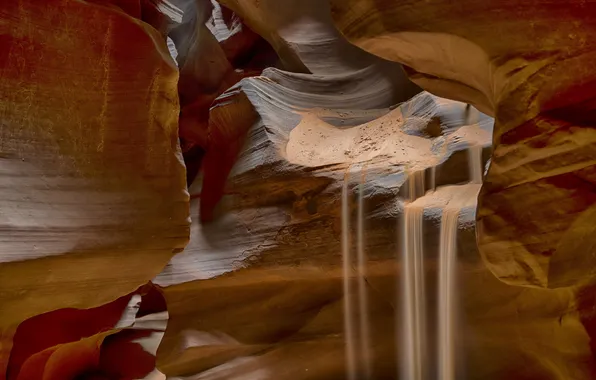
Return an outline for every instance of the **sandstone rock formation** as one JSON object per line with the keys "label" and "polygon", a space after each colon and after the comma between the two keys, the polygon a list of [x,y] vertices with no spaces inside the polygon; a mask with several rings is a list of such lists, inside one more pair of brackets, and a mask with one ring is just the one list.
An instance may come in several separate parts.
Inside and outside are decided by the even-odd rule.
{"label": "sandstone rock formation", "polygon": [[[371,109],[386,107],[407,99],[419,91],[418,87],[407,80],[399,65],[383,61],[348,44],[332,25],[330,14],[324,1],[286,1],[255,3],[249,2],[225,1],[221,2],[239,14],[246,24],[266,39],[276,51],[285,71],[271,70],[272,79],[283,84],[289,82],[288,86],[298,91],[297,97],[316,96],[309,99],[296,99],[294,106],[303,107],[300,103],[317,98],[322,101],[317,107],[330,107],[330,102],[343,103],[344,110]],[[233,127],[238,130],[222,133],[222,129],[233,128],[229,125],[217,127],[218,131],[211,134],[219,136],[209,141],[217,147],[207,151],[207,155],[218,154],[217,158],[205,158],[205,193],[201,200],[202,218],[210,220],[213,208],[223,194],[222,186],[244,140],[247,128],[252,124],[250,119],[243,127]],[[227,147],[233,140],[238,147]]]}
{"label": "sandstone rock formation", "polygon": [[[101,2],[23,0],[16,2],[2,2],[0,70],[0,222],[2,231],[0,241],[0,379],[5,377],[15,329],[27,318],[62,308],[92,308],[111,302],[133,291],[159,273],[174,253],[184,247],[188,239],[188,197],[184,177],[185,173],[177,137],[178,113],[177,70],[168,53],[163,33],[164,17],[149,1]],[[22,379],[40,379],[31,374]]]}
{"label": "sandstone rock formation", "polygon": [[497,277],[510,284],[549,287],[570,286],[593,278],[596,266],[590,219],[595,210],[594,165],[593,93],[596,76],[590,69],[595,61],[593,16],[596,12],[596,4],[582,1],[495,2],[465,1],[454,2],[440,0],[423,2],[332,0],[331,5],[337,26],[348,39],[363,49],[384,58],[407,65],[410,79],[435,94],[468,102],[496,118],[493,159],[480,196],[478,218],[478,243],[485,262]]}
{"label": "sandstone rock formation", "polygon": [[[395,372],[393,328],[396,314],[384,304],[397,302],[392,290],[400,269],[390,267],[397,250],[393,233],[399,213],[399,188],[405,178],[402,165],[428,169],[427,178],[442,160],[442,169],[435,169],[436,186],[467,182],[467,152],[448,148],[441,158],[424,157],[424,149],[441,157],[436,150],[444,136],[434,143],[419,141],[412,144],[398,131],[432,135],[435,111],[425,115],[411,114],[381,109],[401,100],[373,103],[374,95],[361,96],[365,90],[374,91],[378,86],[357,86],[369,77],[363,71],[345,68],[355,62],[386,62],[354,58],[363,52],[329,48],[342,39],[325,23],[325,9],[306,2],[229,2],[224,3],[242,16],[245,22],[269,41],[289,70],[307,72],[301,75],[275,69],[266,70],[261,77],[245,79],[211,109],[229,117],[221,146],[232,141],[236,149],[247,139],[226,185],[224,171],[216,181],[209,181],[206,173],[201,192],[201,210],[211,209],[226,191],[220,216],[214,223],[194,226],[189,247],[169,264],[155,281],[166,287],[164,291],[171,313],[170,327],[159,350],[158,365],[171,377],[201,373],[200,378],[240,378],[249,374],[270,378],[289,376],[293,378],[345,378],[344,345],[342,334],[341,277],[339,270],[339,190],[345,173],[353,165],[350,181],[361,180],[359,170],[364,166],[367,185],[373,188],[366,202],[375,205],[370,211],[367,250],[371,256],[369,280],[374,320],[375,378],[393,378]],[[554,291],[511,288],[493,279],[478,259],[468,213],[460,231],[460,249],[465,257],[461,272],[465,293],[462,297],[468,323],[463,344],[468,378],[590,378],[595,373],[591,347],[591,308],[586,301],[578,311],[574,298],[588,291],[584,287]],[[451,94],[429,86],[430,90],[466,101],[491,114],[493,110],[464,91]],[[481,130],[471,134],[463,128],[449,133],[452,138],[478,136],[485,146],[490,140]],[[480,300],[485,292],[503,300],[498,308],[490,300],[490,313]],[[443,116],[438,123],[445,129],[462,126],[464,118],[455,121]],[[255,120],[230,116],[242,109],[238,115],[249,115],[249,101],[260,116]],[[214,302],[187,302],[188,295],[201,293]],[[439,190],[436,201],[428,203],[440,208],[445,198]],[[527,272],[518,272],[517,284],[526,284]],[[401,149],[411,149],[408,155],[393,151],[394,144]],[[318,34],[329,33],[320,39],[326,51],[316,44]],[[216,195],[208,194],[210,185],[219,187]],[[385,71],[371,70],[385,80]],[[388,66],[388,71],[398,72],[399,66]],[[404,87],[402,83],[389,82],[391,87]],[[412,162],[412,152],[423,162]],[[422,87],[429,84],[412,77]]]}
{"label": "sandstone rock formation", "polygon": [[277,57],[270,47],[264,40],[241,23],[239,19],[228,11],[223,10],[217,2],[206,0],[173,0],[172,4],[183,12],[183,16],[179,23],[172,23],[169,34],[172,40],[180,73],[180,78],[178,87],[181,107],[179,130],[186,165],[188,170],[187,177],[189,185],[196,176],[201,166],[203,156],[207,150],[207,167],[212,159],[213,152],[224,149],[223,147],[210,148],[212,138],[209,123],[209,109],[214,100],[225,91],[245,76],[258,75],[265,67],[275,64]]}
{"label": "sandstone rock formation", "polygon": [[153,313],[152,307],[159,305],[151,301],[151,294],[156,292],[154,288],[144,287],[133,295],[129,294],[101,307],[83,310],[77,309],[62,309],[35,316],[20,324],[15,335],[8,368],[6,374],[6,379],[39,379],[46,378],[141,379],[154,380],[166,378],[155,367],[155,355],[167,322],[167,313]]}
{"label": "sandstone rock formation", "polygon": [[[4,232],[0,240],[0,380],[77,379],[347,379],[350,366],[346,361],[345,306],[349,300],[363,300],[355,292],[345,295],[345,284],[357,286],[363,268],[369,309],[371,379],[400,379],[402,289],[399,285],[406,273],[400,226],[406,204],[422,209],[429,337],[428,375],[436,378],[435,329],[444,312],[437,304],[441,213],[457,207],[458,289],[455,306],[459,313],[455,350],[459,379],[580,380],[596,378],[596,295],[590,218],[593,206],[590,108],[592,27],[587,21],[592,5],[578,2],[523,3],[372,0],[63,0],[22,0],[0,4],[0,211]],[[342,222],[348,221],[348,245],[356,251],[359,196],[363,201],[366,264],[342,267]],[[359,354],[354,365],[363,379],[367,360]],[[343,185],[348,189],[348,215],[342,215]]]}
{"label": "sandstone rock formation", "polygon": [[[402,212],[406,167],[427,171],[428,194],[417,201],[425,205],[425,245],[428,257],[429,289],[436,289],[436,259],[438,252],[439,211],[468,185],[457,185],[471,180],[468,168],[471,145],[484,146],[484,163],[489,157],[492,119],[480,114],[476,125],[465,125],[466,106],[424,93],[392,110],[349,112],[333,109],[330,102],[324,110],[315,108],[322,100],[313,95],[290,98],[291,90],[270,79],[276,71],[266,71],[263,77],[246,79],[240,84],[260,115],[249,133],[249,139],[227,183],[227,190],[214,223],[192,225],[190,242],[184,252],[176,256],[154,282],[162,285],[170,316],[168,328],[158,351],[158,367],[172,378],[239,379],[250,375],[257,378],[346,379],[340,236],[340,194],[345,175],[354,192],[364,191],[366,212],[367,292],[370,304],[373,379],[395,379],[397,350],[395,327],[399,320],[397,310],[401,298],[394,293],[403,270],[395,259],[401,255],[397,226]],[[467,379],[501,379],[513,376],[526,379],[590,378],[596,369],[590,348],[590,337],[581,321],[592,313],[587,305],[579,312],[574,307],[576,290],[544,290],[515,288],[498,281],[484,266],[476,248],[474,227],[474,196],[464,208],[458,226],[463,316],[460,347]],[[428,126],[435,119],[441,127],[438,136],[429,133]],[[428,307],[436,310],[436,298],[430,297]],[[294,99],[303,100],[299,107],[291,106]],[[333,140],[333,147],[320,147]],[[196,221],[196,206],[190,203]],[[350,279],[356,281],[356,268]],[[434,171],[435,186],[430,180]]]}

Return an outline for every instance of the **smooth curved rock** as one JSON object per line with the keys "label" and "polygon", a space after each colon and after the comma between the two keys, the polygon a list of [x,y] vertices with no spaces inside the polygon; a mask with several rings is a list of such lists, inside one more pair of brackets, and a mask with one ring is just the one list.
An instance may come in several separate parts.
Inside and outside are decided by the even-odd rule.
{"label": "smooth curved rock", "polygon": [[[11,233],[0,238],[0,287],[0,377],[21,380],[76,378],[115,379],[319,379],[346,379],[343,278],[355,284],[357,270],[341,273],[341,188],[347,180],[351,235],[355,236],[356,195],[362,194],[365,210],[366,294],[369,298],[372,379],[393,379],[401,366],[397,286],[405,272],[396,256],[404,254],[398,227],[414,170],[424,171],[425,187],[414,202],[422,208],[429,325],[436,326],[437,261],[442,210],[460,207],[457,229],[459,294],[462,318],[457,337],[457,356],[466,379],[566,380],[596,378],[594,283],[588,284],[593,266],[591,253],[590,171],[579,171],[587,180],[556,178],[554,189],[539,182],[586,161],[592,137],[590,117],[584,113],[591,90],[590,72],[583,92],[575,90],[591,31],[581,30],[583,13],[561,4],[556,15],[570,25],[554,21],[556,2],[542,8],[526,4],[514,5],[531,26],[521,25],[502,1],[488,4],[375,0],[349,1],[273,0],[171,0],[51,1],[51,12],[43,0],[26,0],[0,6],[11,29],[0,33],[0,72],[0,91],[0,224],[5,216]],[[478,213],[484,263],[476,245],[475,198],[492,150],[493,119],[486,114],[497,115],[496,149]],[[177,255],[187,240],[189,202],[176,132],[179,115],[189,184],[202,168],[192,187],[190,243]],[[406,78],[401,65],[374,55],[403,63],[412,80],[437,94],[469,102],[482,111],[423,92]],[[129,294],[152,277],[162,289],[151,287],[139,300]],[[179,83],[165,40],[169,32],[181,75]],[[514,287],[497,280],[485,266],[510,283],[566,288],[546,289]],[[554,209],[578,212],[526,225],[521,222],[552,215]],[[557,241],[559,247],[549,259],[535,253]],[[556,82],[558,64],[568,65],[569,76]],[[367,52],[349,43],[333,26],[332,11],[343,33]],[[494,40],[495,33],[526,38]],[[176,90],[181,96],[183,111],[178,115]],[[52,333],[37,334],[44,324]],[[429,360],[431,378],[437,370]],[[561,119],[574,124],[561,128]],[[188,11],[183,18],[176,5]]]}
{"label": "smooth curved rock", "polygon": [[[403,197],[408,179],[404,167],[426,167],[428,179],[434,167],[437,188],[416,201],[425,207],[424,232],[428,289],[436,289],[440,214],[458,193],[478,192],[480,184],[468,185],[468,150],[473,144],[490,145],[492,119],[482,115],[478,125],[461,126],[467,118],[465,105],[423,93],[394,109],[343,111],[330,93],[308,94],[306,82],[274,81],[277,70],[268,70],[263,77],[244,79],[239,86],[259,115],[255,123],[248,129],[247,140],[226,183],[224,196],[212,223],[192,223],[191,240],[185,251],[175,257],[155,281],[162,286],[171,318],[157,356],[157,367],[169,377],[193,379],[241,379],[250,376],[267,379],[346,379],[345,342],[340,236],[341,230],[340,193],[345,177],[353,194],[363,190],[366,217],[367,295],[369,300],[373,379],[395,378],[398,366],[395,327],[400,318],[396,311],[400,299],[394,292],[403,273],[397,257],[402,255],[397,228],[403,209]],[[596,368],[590,345],[591,336],[582,320],[591,316],[589,301],[576,308],[577,290],[513,288],[495,279],[480,259],[474,238],[475,196],[471,196],[463,206],[458,226],[460,297],[464,316],[458,333],[459,353],[467,379],[498,380],[506,378],[553,380],[591,378]],[[389,155],[382,148],[385,142],[401,139],[403,148],[409,143],[429,149],[433,159],[423,155]],[[369,131],[370,156],[328,153],[344,142],[355,152],[365,131]],[[321,124],[335,135],[333,147],[317,148]],[[289,145],[322,155],[309,161],[298,160]],[[432,120],[439,120],[439,135],[428,136],[427,127]],[[351,197],[352,236],[355,236],[356,201]],[[436,310],[436,297],[428,298],[428,310]],[[228,102],[229,113],[245,106]],[[356,267],[348,279],[356,283]],[[199,218],[193,203],[193,221]],[[192,192],[201,191],[198,180]]]}
{"label": "smooth curved rock", "polygon": [[595,44],[596,33],[590,21],[596,12],[596,5],[583,1],[493,2],[463,1],[331,0],[333,16],[339,29],[355,45],[381,57],[407,65],[410,80],[438,95],[465,101],[496,117],[493,158],[480,196],[478,218],[478,242],[484,261],[498,278],[510,284],[556,288],[578,284],[591,279],[596,273],[595,249],[593,240],[594,225],[590,221],[596,202],[596,163],[593,152],[596,146],[596,137],[593,94],[596,89],[596,74],[590,69],[596,61]]}
{"label": "smooth curved rock", "polygon": [[[1,3],[0,73],[0,211],[0,378],[4,378],[13,335],[19,323],[30,317],[61,308],[89,308],[108,303],[133,291],[159,273],[175,252],[187,245],[189,225],[185,170],[178,142],[178,122],[177,71],[168,53],[164,36],[155,28],[161,28],[163,15],[153,8],[142,8],[143,2],[105,2],[21,0]],[[135,18],[140,11],[145,22]]]}
{"label": "smooth curved rock", "polygon": [[181,22],[172,26],[169,35],[175,45],[176,57],[180,72],[180,78],[178,87],[181,105],[180,120],[180,131],[181,143],[188,171],[188,184],[191,184],[203,165],[202,157],[218,151],[222,148],[215,143],[212,148],[212,128],[209,121],[209,110],[216,98],[244,77],[259,74],[266,67],[276,63],[277,57],[268,44],[259,36],[246,27],[235,14],[214,1],[206,0],[171,0],[184,13]]}
{"label": "smooth curved rock", "polygon": [[208,146],[208,119],[209,107],[215,98],[242,78],[235,71],[218,42],[205,24],[211,15],[213,5],[208,1],[185,1],[177,1],[185,12],[182,22],[171,31],[170,35],[177,49],[177,60],[180,72],[180,78],[178,86],[181,106],[180,123],[180,134],[182,138],[204,148]]}
{"label": "smooth curved rock", "polygon": [[[155,300],[157,289],[149,284],[108,304],[88,309],[61,309],[38,315],[26,320],[19,325],[14,338],[14,345],[10,354],[10,360],[6,375],[7,380],[28,380],[70,378],[80,377],[106,379],[135,379],[156,380],[160,374],[155,369],[155,355],[167,322],[167,312],[154,310],[158,304]],[[83,341],[89,341],[93,343],[90,350],[86,350]],[[59,371],[69,371],[68,376]]]}
{"label": "smooth curved rock", "polygon": [[[408,81],[400,65],[382,60],[350,45],[338,32],[333,25],[329,9],[324,2],[287,0],[281,1],[226,1],[221,2],[242,19],[244,23],[263,37],[277,52],[284,70],[272,69],[266,70],[263,76],[268,77],[286,87],[296,89],[296,94],[280,95],[273,93],[268,96],[276,97],[287,96],[296,97],[294,105],[300,108],[300,102],[309,102],[308,97],[322,101],[315,107],[341,107],[347,111],[356,110],[369,110],[388,107],[407,100],[420,91],[418,87]],[[237,153],[227,152],[226,139],[217,142],[211,141],[215,146],[224,148],[213,148],[210,154],[208,148],[206,155],[215,154],[229,157],[204,164],[205,171],[217,172],[219,176],[225,179]],[[209,220],[217,203],[223,194],[221,178],[212,180],[206,175],[203,191],[209,193],[207,198],[202,199],[202,220]],[[229,128],[245,131],[253,121],[247,120],[242,122],[243,126]],[[213,164],[226,162],[221,169]],[[214,103],[214,109],[221,111]]]}

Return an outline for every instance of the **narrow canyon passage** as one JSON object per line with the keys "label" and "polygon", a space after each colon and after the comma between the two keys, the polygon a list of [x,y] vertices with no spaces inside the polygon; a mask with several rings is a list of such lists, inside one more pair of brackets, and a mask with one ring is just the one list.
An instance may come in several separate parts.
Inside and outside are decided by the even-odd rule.
{"label": "narrow canyon passage", "polygon": [[579,0],[508,1],[292,0],[21,0],[0,2],[0,380],[573,380],[596,380],[596,246],[594,220],[596,204],[594,83],[596,3]]}

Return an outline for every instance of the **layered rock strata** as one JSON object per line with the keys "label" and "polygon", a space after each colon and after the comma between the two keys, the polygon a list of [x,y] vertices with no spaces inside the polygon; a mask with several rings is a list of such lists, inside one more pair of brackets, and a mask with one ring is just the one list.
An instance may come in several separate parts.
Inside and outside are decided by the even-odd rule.
{"label": "layered rock strata", "polygon": [[[461,320],[457,340],[458,369],[468,379],[593,379],[596,326],[590,217],[593,204],[590,111],[592,28],[587,21],[593,6],[580,2],[528,4],[371,1],[266,0],[62,1],[25,0],[1,5],[0,42],[0,183],[0,219],[7,232],[0,240],[0,379],[34,380],[45,378],[243,379],[247,378],[344,379],[346,375],[341,229],[341,188],[348,182],[351,246],[355,245],[356,194],[362,192],[365,210],[366,293],[370,308],[371,367],[375,379],[394,378],[399,371],[400,294],[395,292],[404,274],[399,226],[413,172],[424,172],[425,185],[415,204],[424,209],[423,220],[430,337],[441,314],[436,300],[439,223],[442,210],[459,204],[458,237]],[[190,242],[186,247],[189,230],[187,180],[192,186]],[[475,195],[490,164],[476,214]],[[346,280],[355,284],[359,267],[353,266]],[[178,126],[183,145],[186,174],[178,145]],[[471,103],[485,113],[437,95]],[[360,355],[355,367],[364,368]]]}
{"label": "layered rock strata", "polygon": [[[476,202],[480,184],[466,184],[473,179],[468,168],[473,147],[480,147],[483,158],[478,166],[488,163],[493,120],[461,104],[424,93],[397,107],[357,112],[333,109],[333,103],[317,110],[325,97],[305,96],[275,80],[275,70],[268,70],[263,77],[244,79],[239,85],[259,114],[226,184],[226,193],[211,224],[192,224],[190,245],[172,260],[155,281],[162,286],[171,319],[158,353],[158,368],[175,379],[240,379],[244,377],[310,379],[346,379],[343,276],[341,268],[341,186],[349,180],[352,248],[355,244],[356,193],[363,189],[365,212],[366,292],[369,302],[373,379],[394,379],[398,371],[398,333],[400,296],[396,292],[401,276],[401,237],[398,230],[409,178],[406,170],[425,170],[426,194],[415,202],[424,208],[424,241],[431,337],[441,312],[437,308],[436,290],[441,210],[449,205],[454,196],[473,190],[460,212],[458,224],[458,272],[461,305],[457,355],[463,375],[469,379],[500,379],[507,377],[534,379],[591,378],[595,368],[586,320],[592,314],[586,303],[579,311],[575,302],[582,289],[539,290],[512,287],[497,280],[484,265],[476,249],[474,222]],[[358,270],[355,266],[348,279],[355,284]],[[198,217],[195,200],[191,205],[194,217]],[[201,191],[198,182],[190,192]]]}
{"label": "layered rock strata", "polygon": [[596,78],[591,68],[595,62],[594,43],[595,31],[591,22],[596,6],[582,1],[495,2],[461,1],[456,4],[449,1],[331,0],[334,21],[343,34],[357,46],[380,57],[405,64],[411,80],[437,95],[469,102],[496,118],[492,162],[480,195],[478,216],[478,243],[485,263],[498,278],[509,284],[555,288],[579,284],[592,280],[596,269],[591,218],[596,209],[594,146],[596,139],[593,96]]}
{"label": "layered rock strata", "polygon": [[61,308],[92,308],[111,302],[135,290],[159,273],[173,255],[187,244],[189,225],[188,194],[185,184],[185,170],[178,142],[178,121],[177,70],[167,51],[164,32],[167,21],[152,3],[143,1],[104,2],[23,0],[4,2],[0,5],[0,170],[0,344],[0,379],[5,377],[14,334],[20,323],[31,317]]}

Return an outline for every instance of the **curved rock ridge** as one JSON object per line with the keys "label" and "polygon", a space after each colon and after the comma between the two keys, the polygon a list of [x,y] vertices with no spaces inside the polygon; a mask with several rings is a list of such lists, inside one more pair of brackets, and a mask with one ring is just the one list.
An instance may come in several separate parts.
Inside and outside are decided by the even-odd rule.
{"label": "curved rock ridge", "polygon": [[469,0],[454,3],[450,1],[346,0],[331,0],[332,13],[336,24],[343,34],[357,46],[380,57],[404,64],[411,80],[437,95],[465,101],[496,117],[494,136],[494,152],[480,197],[478,217],[478,243],[485,262],[497,277],[509,284],[544,287],[564,287],[589,281],[596,273],[593,238],[594,228],[590,221],[596,206],[594,149],[596,142],[594,110],[595,73],[590,69],[596,60],[596,31],[591,21],[596,11],[595,3],[580,1],[544,1],[515,3],[507,1],[482,2]]}
{"label": "curved rock ridge", "polygon": [[[395,326],[398,321],[396,287],[402,273],[398,258],[402,253],[397,225],[403,211],[404,189],[408,180],[406,159],[389,165],[390,157],[382,154],[359,161],[347,155],[333,163],[313,161],[306,165],[290,160],[288,149],[295,131],[317,133],[315,126],[325,120],[325,128],[336,133],[373,130],[382,122],[390,124],[392,134],[409,137],[430,149],[434,160],[426,162],[427,181],[434,167],[436,192],[430,184],[417,203],[424,207],[424,233],[429,290],[436,288],[440,214],[445,207],[461,207],[458,231],[460,297],[464,311],[458,342],[466,379],[498,380],[508,377],[551,380],[591,378],[596,368],[590,345],[591,336],[584,322],[591,314],[591,304],[575,305],[580,289],[534,289],[509,286],[495,279],[479,257],[475,239],[475,197],[481,184],[468,184],[469,150],[475,146],[483,147],[484,161],[489,157],[493,119],[466,108],[466,104],[442,99],[425,92],[397,107],[362,110],[345,110],[332,92],[308,94],[307,75],[299,82],[274,80],[282,72],[267,69],[262,77],[247,78],[219,99],[213,109],[228,115],[226,142],[240,129],[247,128],[245,141],[224,187],[226,192],[211,223],[198,223],[198,199],[192,202],[191,242],[154,281],[163,287],[170,317],[168,328],[157,354],[157,367],[171,378],[240,379],[253,375],[258,378],[326,379],[346,377],[340,235],[341,231],[341,189],[344,180],[349,180],[351,235],[355,237],[356,195],[362,191],[365,208],[366,293],[369,298],[373,378],[393,378],[398,369]],[[252,125],[239,124],[239,116],[249,104],[257,112]],[[370,134],[371,143],[382,146],[387,136]],[[428,310],[435,310],[436,297],[428,297]],[[197,180],[190,193],[205,192]],[[356,267],[347,277],[356,283]],[[429,124],[436,122],[439,127],[429,132]]]}
{"label": "curved rock ridge", "polygon": [[159,273],[174,253],[186,246],[189,230],[189,198],[184,179],[185,170],[178,142],[178,122],[177,71],[168,53],[162,29],[164,20],[153,6],[146,8],[145,1],[107,2],[22,0],[1,2],[0,73],[0,211],[0,378],[4,378],[13,335],[19,323],[28,318],[60,308],[90,308],[110,302],[133,291]]}
{"label": "curved rock ridge", "polygon": [[[259,65],[274,62],[258,58],[255,63],[257,68],[241,72],[237,71],[239,62],[246,62],[247,56],[262,57],[259,39],[264,38],[275,50],[279,59],[278,65],[288,71],[277,71],[279,81],[302,82],[306,85],[320,90],[323,85],[331,86],[324,93],[334,93],[338,100],[342,99],[344,87],[360,91],[352,95],[359,101],[368,101],[369,105],[356,106],[344,97],[346,109],[354,108],[363,109],[386,107],[406,100],[421,90],[407,79],[400,65],[382,60],[350,45],[338,32],[332,24],[329,9],[324,3],[314,1],[254,2],[223,1],[221,5],[213,1],[171,0],[186,12],[181,25],[174,28],[169,35],[176,44],[181,75],[179,88],[181,100],[180,132],[189,173],[188,179],[190,184],[201,166],[204,171],[207,185],[206,194],[202,194],[202,218],[208,221],[211,217],[211,209],[218,199],[225,176],[233,164],[235,153],[239,148],[228,145],[212,124],[210,120],[209,108],[219,109],[216,97],[244,76],[259,74]],[[263,25],[264,18],[268,20],[273,11],[276,15]],[[245,25],[255,31],[258,35],[243,26]],[[215,188],[212,195],[210,191],[211,185]],[[304,76],[296,72],[309,73]]]}
{"label": "curved rock ridge", "polygon": [[180,118],[180,133],[181,143],[187,169],[187,183],[191,184],[202,166],[202,159],[211,144],[209,125],[209,109],[216,98],[244,77],[260,74],[265,67],[275,65],[278,60],[276,54],[264,40],[245,26],[235,14],[211,0],[171,0],[172,4],[179,8],[183,15],[179,23],[171,23],[169,35],[173,45],[170,50],[176,58],[180,72],[180,78],[178,87],[181,105]]}
{"label": "curved rock ridge", "polygon": [[[314,107],[318,105],[344,105],[332,94],[316,96],[286,88],[266,76],[243,79],[238,87],[223,95],[213,113],[217,110],[230,117],[220,124],[230,129],[221,131],[228,134],[221,138],[226,147],[237,147],[229,177],[221,170],[225,163],[215,159],[213,177],[209,181],[207,167],[202,183],[199,179],[191,188],[191,194],[200,194],[201,209],[216,176],[221,188],[220,197],[225,197],[223,209],[230,207],[229,203],[241,199],[242,207],[258,206],[266,202],[261,192],[266,191],[272,201],[289,202],[305,196],[309,197],[324,190],[335,192],[336,188],[325,190],[329,183],[337,181],[351,166],[378,174],[365,179],[380,193],[397,192],[406,179],[405,170],[407,165],[429,170],[435,166],[436,185],[469,181],[467,170],[461,170],[468,162],[467,150],[471,143],[477,143],[464,128],[476,130],[487,139],[481,142],[485,146],[490,146],[491,119],[487,118],[482,123],[459,128],[453,126],[464,119],[465,106],[461,103],[440,99],[425,92],[393,109],[380,109],[361,111]],[[288,150],[294,131],[315,134],[316,130],[308,132],[311,120],[319,121],[323,118],[335,122],[338,126],[326,125],[337,133],[358,129],[367,131],[367,126],[380,120],[395,125],[392,132],[400,138],[412,141],[413,145],[428,148],[427,156],[414,161],[402,155],[389,164],[389,157],[380,154],[359,162],[347,156],[333,163],[321,162],[306,166],[291,160]],[[243,247],[264,238],[245,233],[236,236],[237,231],[227,239],[217,231],[236,230],[237,222],[221,210],[217,215],[222,216],[211,223],[203,224],[196,222],[192,224],[191,241],[185,251],[175,257],[157,279],[157,284],[166,285],[190,279],[208,278],[237,268],[247,256],[240,252],[251,250]],[[444,135],[432,138],[413,136],[433,119],[439,120],[445,131]],[[285,221],[284,215],[266,212],[262,220],[274,231]],[[378,135],[373,135],[369,143],[373,149],[384,144]],[[387,209],[380,208],[376,211],[387,215],[395,211],[395,205],[386,205]],[[220,250],[218,240],[229,240]],[[244,117],[248,111],[255,113],[253,118]],[[265,75],[275,74],[276,70],[267,69]],[[244,128],[244,134],[238,137],[237,130]],[[234,143],[235,138],[241,138],[242,144]],[[246,120],[256,120],[248,126]],[[194,216],[195,202],[191,202]],[[314,141],[308,135],[307,140]]]}
{"label": "curved rock ridge", "polygon": [[351,73],[358,76],[364,75],[355,73],[368,68],[378,76],[382,76],[394,84],[391,91],[399,99],[395,102],[405,101],[421,90],[408,80],[402,70],[400,65],[382,60],[349,44],[333,25],[329,6],[326,1],[310,0],[222,0],[222,4],[231,9],[253,30],[267,40],[276,51],[281,60],[284,69],[294,73],[310,73],[324,76],[347,75]]}
{"label": "curved rock ridge", "polygon": [[[389,111],[386,107],[393,106],[395,99],[391,92],[385,90],[396,85],[382,76],[361,76],[354,73],[326,77],[313,75],[293,74],[276,69],[266,69],[260,77],[244,79],[216,102],[211,112],[221,115],[238,110],[237,104],[243,104],[242,108],[244,117],[228,117],[228,123],[215,122],[210,126],[212,149],[207,151],[204,164],[204,185],[201,194],[201,213],[203,220],[209,220],[212,216],[214,208],[224,192],[225,181],[243,145],[247,144],[254,149],[262,150],[261,144],[269,144],[269,141],[261,142],[261,134],[274,143],[283,145],[284,161],[293,162],[287,156],[290,133],[300,123],[301,113],[310,112],[315,119],[322,119],[328,124],[348,127],[371,121]],[[405,125],[406,132],[401,138],[416,140],[414,129],[424,128],[435,114],[440,115],[444,104],[448,107],[449,102],[426,94],[417,96],[414,101],[401,107],[408,116],[412,116]],[[267,127],[264,132],[251,132],[252,136],[247,135],[255,116],[249,117],[250,102],[260,116]],[[444,124],[444,129],[449,130],[451,125],[456,125],[456,121],[448,121],[459,112],[464,115],[464,105],[456,102],[451,103],[460,105],[454,107],[450,115],[437,116],[437,121]],[[492,128],[492,122],[484,115],[477,123],[480,129]],[[278,160],[267,151],[258,153],[257,157],[267,160]],[[372,95],[363,94],[362,89],[368,89]],[[434,166],[433,162],[427,162],[423,167]],[[490,141],[484,141],[484,146],[490,145]],[[388,120],[387,125],[391,124],[394,120]],[[232,103],[229,99],[239,99]],[[428,140],[420,139],[421,144]]]}
{"label": "curved rock ridge", "polygon": [[[213,179],[196,180],[190,194],[200,193],[200,200],[191,201],[192,219],[191,240],[185,251],[173,258],[155,282],[163,287],[170,315],[168,329],[158,353],[158,368],[169,376],[237,377],[245,372],[256,371],[266,378],[276,378],[282,369],[272,362],[283,358],[295,378],[331,378],[344,376],[343,341],[341,337],[341,278],[339,193],[344,176],[349,172],[350,188],[363,181],[367,205],[367,249],[372,281],[379,281],[380,289],[392,289],[396,271],[394,258],[398,251],[396,225],[403,206],[401,198],[409,157],[396,158],[392,165],[383,153],[359,162],[347,156],[332,163],[320,161],[307,166],[291,159],[289,149],[293,133],[302,127],[306,133],[312,122],[324,122],[326,127],[340,133],[352,130],[370,131],[381,122],[391,125],[390,133],[428,148],[429,156],[416,163],[430,174],[432,166],[438,185],[470,181],[467,171],[469,147],[478,145],[489,153],[493,119],[476,114],[475,125],[461,126],[471,119],[464,104],[423,93],[397,107],[381,108],[390,101],[378,97],[376,108],[371,108],[371,97],[361,97],[360,88],[369,88],[338,77],[326,78],[304,74],[298,76],[276,69],[266,69],[261,77],[247,78],[215,100],[209,121],[221,137],[220,149],[234,145],[229,176],[218,172],[222,199],[211,223],[199,223],[197,203],[203,202]],[[393,340],[379,338],[379,360],[389,363],[378,370],[383,374],[393,373]],[[396,301],[375,297],[379,303],[375,307],[383,327],[395,324],[392,306]],[[314,365],[301,376],[302,365],[286,359],[290,355],[304,355],[305,350],[315,350],[305,360]],[[372,134],[371,145],[383,145],[383,137]],[[427,127],[430,122],[438,123],[438,132],[429,133]],[[344,93],[340,96],[329,88],[341,85]],[[328,351],[326,364],[314,358]],[[238,328],[231,328],[224,320],[234,321]],[[352,109],[343,109],[345,102],[351,102]],[[220,159],[213,168],[225,166]],[[269,305],[264,312],[258,305]],[[473,242],[473,233],[467,237]]]}
{"label": "curved rock ridge", "polygon": [[366,67],[379,61],[375,57],[352,46],[338,33],[333,24],[327,4],[316,0],[299,1],[295,0],[267,1],[253,1],[225,0],[220,2],[235,12],[249,27],[267,40],[274,48],[280,57],[284,68],[290,71],[318,74],[338,74],[355,71]]}
{"label": "curved rock ridge", "polygon": [[165,302],[153,285],[147,284],[133,292],[105,305],[88,309],[61,309],[34,316],[20,324],[15,335],[6,376],[7,380],[23,380],[69,378],[124,379],[165,380],[165,376],[155,369],[155,357],[158,346],[164,333],[167,320],[167,312],[157,310],[164,310]]}
{"label": "curved rock ridge", "polygon": [[184,11],[182,22],[174,27],[169,34],[175,45],[177,53],[177,61],[180,72],[180,78],[178,88],[181,106],[180,125],[180,134],[182,138],[204,148],[208,145],[208,136],[207,127],[209,106],[216,97],[239,80],[240,76],[236,73],[217,40],[207,27],[206,23],[212,13],[212,5],[210,1],[196,1],[180,0],[174,3]]}

